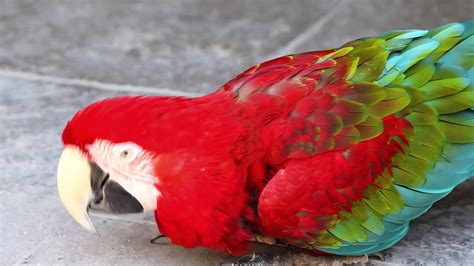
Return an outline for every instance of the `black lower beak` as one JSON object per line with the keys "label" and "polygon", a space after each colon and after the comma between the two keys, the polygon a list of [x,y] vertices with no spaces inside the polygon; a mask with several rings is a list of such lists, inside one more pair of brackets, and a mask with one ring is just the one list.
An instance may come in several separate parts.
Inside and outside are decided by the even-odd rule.
{"label": "black lower beak", "polygon": [[91,162],[91,185],[94,196],[89,205],[88,208],[94,210],[109,213],[122,214],[143,212],[143,208],[139,201],[118,183],[110,179],[108,174],[103,171],[97,164]]}

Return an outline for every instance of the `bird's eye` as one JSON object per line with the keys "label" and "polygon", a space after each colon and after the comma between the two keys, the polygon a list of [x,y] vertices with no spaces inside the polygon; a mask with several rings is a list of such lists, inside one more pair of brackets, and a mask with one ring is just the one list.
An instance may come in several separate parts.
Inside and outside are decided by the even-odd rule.
{"label": "bird's eye", "polygon": [[128,150],[124,150],[120,153],[120,157],[123,158],[127,158],[128,154],[129,156],[129,151]]}
{"label": "bird's eye", "polygon": [[124,143],[122,144],[117,144],[117,145],[113,147],[113,151],[112,152],[114,157],[118,159],[123,160],[130,162],[133,161],[139,156],[141,152],[141,148],[139,147],[135,144],[128,143]]}

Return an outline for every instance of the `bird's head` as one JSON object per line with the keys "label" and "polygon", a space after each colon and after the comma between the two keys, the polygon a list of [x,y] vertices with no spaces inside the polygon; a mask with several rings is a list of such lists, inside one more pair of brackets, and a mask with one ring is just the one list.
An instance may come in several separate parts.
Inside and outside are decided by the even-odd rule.
{"label": "bird's head", "polygon": [[156,210],[156,204],[159,193],[155,185],[157,179],[154,170],[154,162],[157,158],[156,153],[159,135],[154,138],[150,138],[150,125],[146,124],[157,110],[152,102],[163,102],[144,97],[120,97],[94,103],[78,112],[68,123],[64,130],[62,137],[65,147],[60,158],[57,173],[57,184],[60,198],[68,213],[81,225],[88,230],[95,231],[88,214],[89,209],[94,209],[114,214],[143,212]]}
{"label": "bird's head", "polygon": [[[165,234],[175,243],[188,247],[199,245],[210,246],[217,245],[229,229],[229,225],[237,222],[246,197],[244,192],[245,178],[242,174],[245,166],[239,169],[235,158],[242,158],[246,153],[238,152],[243,149],[235,144],[248,132],[240,117],[242,111],[231,93],[218,93],[196,98],[164,97],[120,97],[97,102],[79,111],[68,123],[62,135],[65,147],[59,161],[57,176],[58,191],[62,202],[69,214],[82,226],[93,232],[94,228],[88,214],[91,209],[115,214],[153,211],[160,231]],[[233,206],[228,208],[222,208],[217,206]],[[220,226],[213,222],[219,220]]]}
{"label": "bird's head", "polygon": [[[58,191],[62,202],[69,214],[80,224],[87,229],[95,231],[87,211],[95,209],[115,214],[153,211],[159,230],[175,243],[186,247],[205,246],[229,251],[235,247],[235,238],[226,238],[231,229],[243,231],[238,243],[249,240],[241,225],[240,214],[244,211],[247,197],[245,191],[247,163],[240,165],[235,162],[251,161],[246,156],[258,146],[243,140],[249,136],[248,121],[241,118],[243,111],[232,93],[221,92],[196,98],[166,97],[120,97],[97,102],[79,111],[68,123],[62,135],[65,147],[60,158],[57,174]],[[261,153],[251,153],[253,159]]]}

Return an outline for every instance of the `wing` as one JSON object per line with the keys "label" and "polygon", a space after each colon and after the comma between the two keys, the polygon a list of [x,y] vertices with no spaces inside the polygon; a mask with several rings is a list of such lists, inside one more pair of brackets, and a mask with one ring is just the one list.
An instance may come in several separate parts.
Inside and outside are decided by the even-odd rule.
{"label": "wing", "polygon": [[390,244],[399,240],[406,232],[407,228],[406,224],[393,224],[383,218],[391,214],[400,213],[404,203],[394,184],[394,180],[390,167],[393,155],[405,150],[399,141],[403,142],[406,131],[410,131],[410,125],[405,120],[393,118],[386,120],[384,133],[368,141],[361,142],[346,150],[328,152],[305,159],[292,159],[270,181],[260,195],[259,214],[263,228],[267,234],[283,239],[292,244],[302,247],[323,250],[338,254],[345,254],[347,248],[362,244],[368,248],[375,246]]}
{"label": "wing", "polygon": [[328,151],[346,149],[361,141],[367,140],[380,135],[383,131],[382,118],[402,110],[417,97],[416,93],[411,94],[404,86],[383,86],[374,81],[384,70],[383,63],[387,61],[389,53],[383,46],[384,40],[372,39],[355,47],[347,46],[340,49],[306,53],[278,58],[253,67],[249,69],[219,89],[226,91],[232,90],[243,104],[256,105],[261,115],[269,115],[269,122],[266,129],[274,138],[268,161],[273,166],[291,158],[306,158]]}
{"label": "wing", "polygon": [[424,213],[433,203],[446,195],[458,184],[474,174],[474,125],[473,120],[474,94],[474,53],[473,20],[462,23],[453,23],[430,31],[416,30],[389,32],[377,38],[370,38],[353,41],[336,50],[308,53],[279,58],[251,68],[221,88],[221,90],[232,90],[243,103],[249,103],[273,101],[272,106],[280,106],[266,127],[273,139],[267,162],[280,169],[261,192],[258,210],[262,225],[267,234],[278,237],[296,245],[317,249],[336,254],[362,254],[382,250],[399,241],[407,232],[409,221]]}

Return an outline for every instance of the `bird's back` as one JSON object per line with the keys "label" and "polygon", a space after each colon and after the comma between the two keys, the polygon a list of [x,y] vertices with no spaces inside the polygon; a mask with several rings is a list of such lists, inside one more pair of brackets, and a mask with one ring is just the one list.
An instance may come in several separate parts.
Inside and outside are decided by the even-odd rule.
{"label": "bird's back", "polygon": [[[267,115],[265,129],[272,138],[266,157],[266,164],[276,170],[276,174],[268,177],[260,198],[258,214],[266,233],[296,245],[342,255],[361,254],[382,250],[399,241],[407,232],[409,222],[427,211],[433,203],[447,195],[454,187],[474,174],[474,20],[449,24],[430,31],[422,30],[393,31],[374,38],[366,38],[350,42],[337,49],[281,57],[252,67],[219,89],[233,92],[242,104],[260,104],[262,114]],[[352,158],[354,154],[367,157],[357,163],[363,165],[364,171],[360,172],[349,170],[357,168]],[[324,180],[315,172],[326,165],[329,176]]]}

